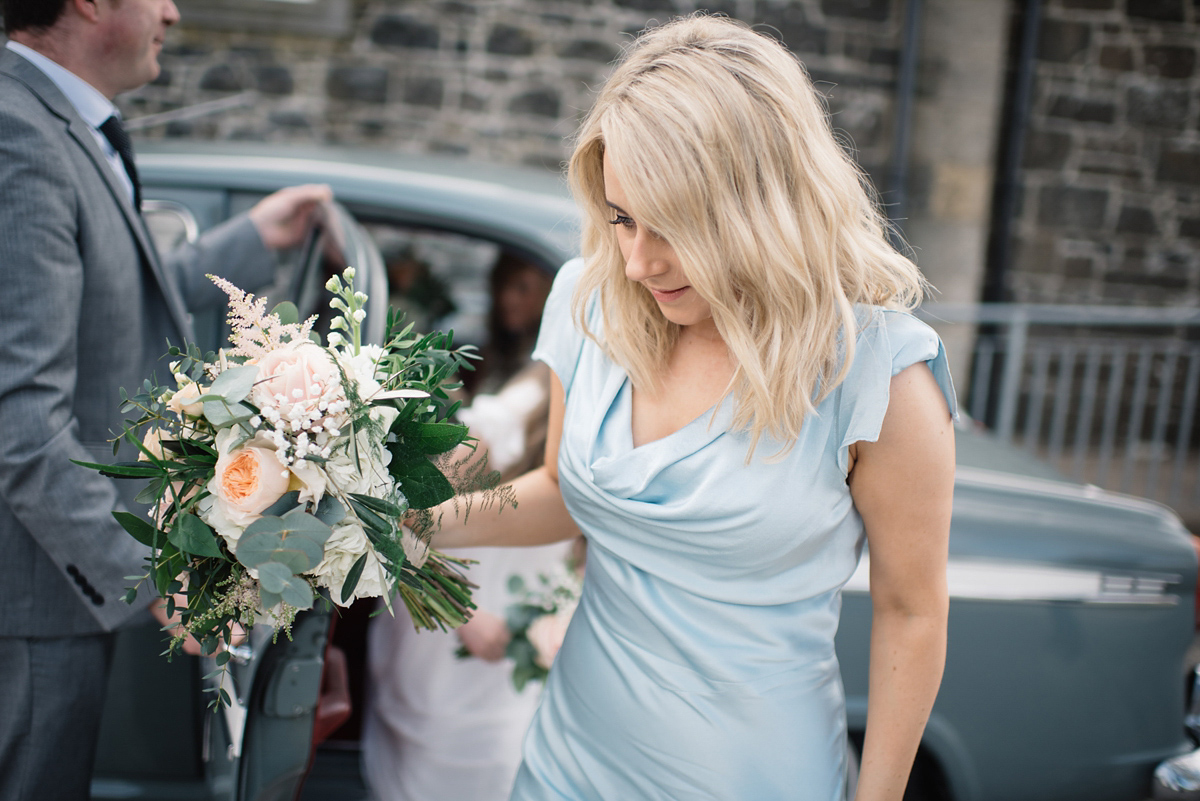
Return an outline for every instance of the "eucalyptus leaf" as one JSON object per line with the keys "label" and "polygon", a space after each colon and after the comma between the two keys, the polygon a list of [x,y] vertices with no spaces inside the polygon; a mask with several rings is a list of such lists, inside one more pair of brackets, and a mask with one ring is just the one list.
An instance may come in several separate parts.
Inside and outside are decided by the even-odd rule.
{"label": "eucalyptus leaf", "polygon": [[318,519],[330,526],[335,525],[343,520],[346,515],[346,511],[342,504],[332,495],[325,494],[318,504],[314,514]]}
{"label": "eucalyptus leaf", "polygon": [[282,598],[279,594],[270,592],[260,585],[260,601],[263,608],[268,609],[274,607],[283,602]]}
{"label": "eucalyptus leaf", "polygon": [[203,403],[203,415],[216,428],[222,428],[250,420],[255,414],[254,410],[242,403],[228,403],[222,400],[211,400]]}
{"label": "eucalyptus leaf", "polygon": [[210,386],[206,394],[220,397],[231,404],[241,401],[248,396],[258,377],[259,370],[257,365],[244,365],[228,368],[220,373]]}
{"label": "eucalyptus leaf", "polygon": [[277,501],[261,512],[263,517],[279,517],[288,512],[296,508],[299,504],[299,491],[290,491],[281,496]]}
{"label": "eucalyptus leaf", "polygon": [[306,609],[312,607],[313,597],[311,586],[303,579],[292,574],[287,567],[276,562],[269,562],[259,567],[259,582],[262,589],[269,593],[278,595],[283,602],[301,609]]}
{"label": "eucalyptus leaf", "polygon": [[283,325],[293,325],[299,323],[299,313],[297,307],[291,302],[285,301],[278,304],[272,309],[270,313],[278,318]]}
{"label": "eucalyptus leaf", "polygon": [[324,544],[332,532],[331,528],[314,517],[299,510],[295,510],[282,517],[263,517],[249,525],[239,539],[236,551],[237,559],[246,567],[256,567],[271,562],[283,564],[297,574],[313,569],[321,562],[324,554]]}

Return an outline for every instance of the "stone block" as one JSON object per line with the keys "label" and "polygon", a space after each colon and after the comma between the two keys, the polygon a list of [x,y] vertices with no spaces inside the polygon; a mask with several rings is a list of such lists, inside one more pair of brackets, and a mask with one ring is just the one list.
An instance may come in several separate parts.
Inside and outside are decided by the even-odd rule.
{"label": "stone block", "polygon": [[1157,174],[1158,179],[1165,182],[1178,183],[1200,186],[1200,150],[1168,146],[1164,150],[1160,157]]}
{"label": "stone block", "polygon": [[1144,50],[1144,61],[1147,71],[1164,78],[1175,79],[1191,78],[1195,72],[1196,60],[1196,49],[1192,47],[1147,45]]}
{"label": "stone block", "polygon": [[1133,20],[1149,20],[1161,22],[1183,22],[1185,18],[1183,0],[1125,0],[1126,15]]}
{"label": "stone block", "polygon": [[1025,169],[1061,169],[1071,149],[1071,138],[1068,134],[1050,131],[1035,130],[1030,131],[1026,136],[1022,164]]}
{"label": "stone block", "polygon": [[1116,105],[1108,100],[1098,100],[1064,95],[1060,95],[1052,99],[1048,112],[1049,116],[1073,120],[1078,122],[1111,124],[1116,119]]}
{"label": "stone block", "polygon": [[558,49],[558,55],[563,58],[585,60],[607,65],[617,57],[619,50],[611,43],[606,41],[578,39],[567,43]]}
{"label": "stone block", "polygon": [[1127,233],[1145,235],[1154,235],[1158,233],[1158,226],[1153,211],[1144,207],[1126,206],[1121,209],[1118,219],[1116,230],[1120,233]]}
{"label": "stone block", "polygon": [[1038,220],[1042,225],[1058,227],[1079,228],[1103,228],[1109,196],[1108,190],[1061,186],[1042,187],[1039,193]]}
{"label": "stone block", "polygon": [[532,54],[535,47],[533,35],[527,30],[513,26],[500,24],[493,27],[487,39],[486,48],[489,53],[513,56],[526,56]]}
{"label": "stone block", "polygon": [[847,18],[881,22],[886,22],[891,14],[891,0],[821,0],[821,10],[827,17],[836,18]]}
{"label": "stone block", "polygon": [[556,90],[547,88],[530,91],[516,96],[508,105],[508,110],[513,113],[520,114],[528,114],[551,118],[558,118],[561,106],[561,102],[559,94]]}
{"label": "stone block", "polygon": [[1118,46],[1105,46],[1100,49],[1099,62],[1101,67],[1109,70],[1127,72],[1133,70],[1133,52],[1131,48]]}
{"label": "stone block", "polygon": [[370,32],[371,41],[375,44],[387,48],[404,48],[437,49],[440,43],[440,33],[438,27],[405,15],[384,15],[375,20]]}
{"label": "stone block", "polygon": [[275,95],[291,95],[294,90],[294,83],[291,71],[287,67],[278,65],[265,65],[254,69],[255,85],[261,93]]}
{"label": "stone block", "polygon": [[268,119],[272,126],[294,130],[302,130],[312,128],[308,116],[301,111],[292,111],[276,111],[269,114]]}
{"label": "stone block", "polygon": [[1178,236],[1195,239],[1200,239],[1200,218],[1184,218],[1179,220]]}
{"label": "stone block", "polygon": [[1091,31],[1089,26],[1083,23],[1052,19],[1043,20],[1039,38],[1037,56],[1039,60],[1058,63],[1069,63],[1076,59],[1088,49],[1091,39]]}
{"label": "stone block", "polygon": [[228,92],[239,92],[245,88],[241,75],[232,66],[225,64],[220,64],[209,68],[205,71],[200,81],[199,88],[205,91]]}
{"label": "stone block", "polygon": [[404,102],[413,105],[439,109],[443,104],[444,94],[444,84],[442,78],[420,76],[407,78],[404,85],[403,94]]}
{"label": "stone block", "polygon": [[1089,279],[1093,277],[1094,273],[1094,262],[1091,258],[1083,257],[1069,257],[1062,260],[1062,273],[1065,277],[1075,279]]}
{"label": "stone block", "polygon": [[365,66],[343,66],[329,69],[326,80],[326,92],[328,96],[335,99],[382,104],[387,100],[388,72],[384,68]]}
{"label": "stone block", "polygon": [[1074,9],[1099,10],[1112,10],[1115,6],[1116,0],[1062,0],[1061,4],[1063,8]]}
{"label": "stone block", "polygon": [[829,35],[827,30],[811,23],[808,18],[803,5],[796,3],[786,3],[781,5],[764,0],[760,0],[755,5],[753,21],[763,32],[776,38],[792,51],[802,56],[808,54],[824,55],[828,53],[829,45]]}
{"label": "stone block", "polygon": [[617,7],[636,11],[648,14],[673,14],[679,11],[674,0],[614,0],[613,4]]}
{"label": "stone block", "polygon": [[471,93],[464,93],[460,99],[460,108],[467,111],[483,111],[486,107],[486,99],[475,94]]}
{"label": "stone block", "polygon": [[1183,89],[1167,89],[1160,85],[1131,87],[1127,93],[1128,120],[1132,124],[1139,126],[1183,130],[1187,125],[1189,117],[1190,91]]}

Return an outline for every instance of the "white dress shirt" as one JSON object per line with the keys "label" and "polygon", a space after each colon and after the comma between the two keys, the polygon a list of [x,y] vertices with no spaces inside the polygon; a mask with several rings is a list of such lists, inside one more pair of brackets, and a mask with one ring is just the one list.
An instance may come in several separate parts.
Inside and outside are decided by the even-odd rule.
{"label": "white dress shirt", "polygon": [[111,115],[121,116],[113,103],[94,87],[70,71],[38,52],[22,44],[9,40],[5,47],[23,57],[40,70],[56,85],[88,125],[91,132],[114,173],[125,188],[129,202],[133,202],[134,193],[133,184],[119,155],[99,128]]}

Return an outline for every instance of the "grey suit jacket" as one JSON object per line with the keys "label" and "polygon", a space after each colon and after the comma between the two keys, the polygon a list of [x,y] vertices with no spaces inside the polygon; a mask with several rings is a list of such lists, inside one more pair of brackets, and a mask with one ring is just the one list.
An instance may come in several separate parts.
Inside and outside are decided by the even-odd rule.
{"label": "grey suit jacket", "polygon": [[248,290],[271,280],[274,260],[248,219],[241,217],[215,229],[184,251],[160,260],[144,225],[79,115],[43,72],[15,53],[0,47],[0,636],[64,636],[112,630],[143,605],[129,606],[120,600],[130,576],[143,573],[145,551],[116,522],[110,512],[124,506],[143,482],[115,482],[69,461],[112,461],[111,432],[120,431],[119,388],[134,390],[153,372],[165,382],[167,340],[179,345],[191,334],[186,297],[196,309],[225,299],[203,276],[208,272],[219,274]]}

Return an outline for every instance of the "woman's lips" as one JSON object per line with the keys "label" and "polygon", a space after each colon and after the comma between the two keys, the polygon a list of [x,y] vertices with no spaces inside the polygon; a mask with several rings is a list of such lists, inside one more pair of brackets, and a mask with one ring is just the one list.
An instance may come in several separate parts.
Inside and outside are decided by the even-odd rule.
{"label": "woman's lips", "polygon": [[655,299],[661,303],[668,303],[678,299],[691,287],[685,286],[678,289],[672,290],[660,290],[648,287]]}

